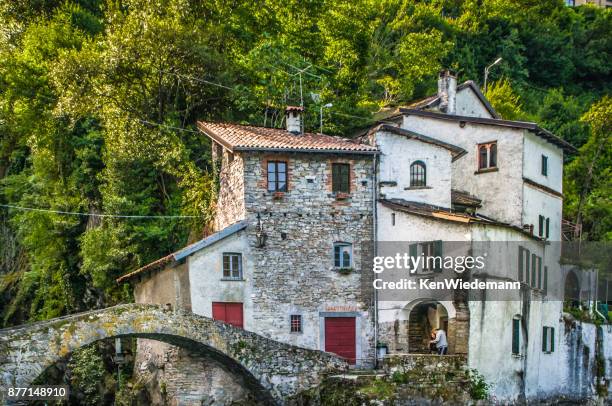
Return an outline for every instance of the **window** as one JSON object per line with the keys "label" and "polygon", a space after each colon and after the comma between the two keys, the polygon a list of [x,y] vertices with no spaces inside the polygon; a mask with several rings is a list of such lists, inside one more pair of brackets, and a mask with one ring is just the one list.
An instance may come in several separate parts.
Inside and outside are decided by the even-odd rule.
{"label": "window", "polygon": [[350,268],[352,261],[352,245],[348,243],[334,243],[334,266],[337,268]]}
{"label": "window", "polygon": [[411,164],[410,169],[410,187],[426,187],[426,166],[424,162],[420,161],[416,161]]}
{"label": "window", "polygon": [[[442,256],[442,241],[440,240],[426,242],[413,244],[409,245],[409,256],[416,258],[422,254],[423,258],[422,263],[422,272],[441,272],[443,259]],[[411,271],[411,273],[415,273],[417,269]]]}
{"label": "window", "polygon": [[538,235],[543,238],[547,238],[548,240],[550,233],[550,218],[547,218],[542,215],[539,215],[538,230]]}
{"label": "window", "polygon": [[332,163],[332,191],[335,192],[346,193],[350,193],[350,165],[342,163]]}
{"label": "window", "polygon": [[238,280],[242,279],[242,261],[241,254],[237,253],[223,253],[223,279],[231,279]]}
{"label": "window", "polygon": [[545,176],[547,176],[548,168],[548,157],[544,155],[542,155],[541,158],[541,174]]}
{"label": "window", "polygon": [[520,316],[515,316],[512,321],[512,354],[517,355],[520,353],[520,325],[521,319],[520,321]]}
{"label": "window", "polygon": [[480,170],[496,168],[497,166],[497,147],[496,142],[492,142],[485,144],[480,144],[478,147],[478,169]]}
{"label": "window", "polygon": [[290,331],[293,333],[301,333],[302,331],[302,316],[300,315],[291,315],[290,318]]}
{"label": "window", "polygon": [[273,192],[287,192],[287,163],[283,161],[268,161],[267,165],[268,187],[268,191]]}
{"label": "window", "polygon": [[396,215],[395,213],[391,213],[391,220],[392,226],[395,226],[396,222]]}
{"label": "window", "polygon": [[546,353],[550,353],[554,352],[555,334],[555,330],[553,327],[543,326],[542,341],[542,351]]}

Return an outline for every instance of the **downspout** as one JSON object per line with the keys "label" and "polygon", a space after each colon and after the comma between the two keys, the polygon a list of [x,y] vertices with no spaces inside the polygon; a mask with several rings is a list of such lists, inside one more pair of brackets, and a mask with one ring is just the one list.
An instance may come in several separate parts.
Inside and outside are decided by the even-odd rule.
{"label": "downspout", "polygon": [[[377,245],[378,241],[377,230],[378,230],[377,223],[378,222],[377,213],[378,178],[377,176],[378,164],[378,154],[375,153],[373,163],[373,188],[372,192],[373,196],[373,247],[373,258],[377,256],[378,249]],[[375,363],[374,364],[375,368],[378,368],[378,293],[377,289],[374,289],[374,341],[375,345],[374,352]],[[373,270],[367,270],[370,272]]]}

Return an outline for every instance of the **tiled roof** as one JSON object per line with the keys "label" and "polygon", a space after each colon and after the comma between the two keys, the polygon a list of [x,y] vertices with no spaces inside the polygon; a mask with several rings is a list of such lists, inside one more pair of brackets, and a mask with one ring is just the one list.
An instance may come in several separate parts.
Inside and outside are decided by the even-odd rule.
{"label": "tiled roof", "polygon": [[169,264],[175,263],[198,251],[211,245],[246,228],[247,224],[247,220],[242,220],[227,227],[222,230],[192,244],[180,250],[159,259],[123,276],[119,277],[116,281],[119,283],[124,282],[132,278],[145,272],[166,268],[165,267]]}
{"label": "tiled roof", "polygon": [[211,138],[232,151],[261,150],[271,151],[320,152],[347,153],[360,153],[373,154],[377,152],[377,148],[366,144],[361,144],[353,140],[321,134],[308,133],[296,135],[282,129],[224,123],[198,122],[198,128]]}
{"label": "tiled roof", "polygon": [[511,229],[536,240],[541,240],[541,239],[519,227],[510,224],[495,220],[477,213],[473,214],[456,212],[451,209],[442,207],[419,202],[409,201],[402,199],[392,198],[394,199],[378,199],[381,204],[394,210],[421,216],[445,221],[449,221],[461,223],[472,223],[498,226]]}

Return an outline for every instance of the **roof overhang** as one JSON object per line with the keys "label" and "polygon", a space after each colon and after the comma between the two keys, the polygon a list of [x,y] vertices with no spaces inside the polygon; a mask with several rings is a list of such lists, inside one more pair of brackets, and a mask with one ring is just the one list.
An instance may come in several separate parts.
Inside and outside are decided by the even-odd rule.
{"label": "roof overhang", "polygon": [[576,153],[577,149],[567,142],[556,136],[549,131],[539,127],[536,123],[528,122],[506,120],[464,116],[414,109],[401,108],[400,112],[405,115],[409,115],[433,118],[444,120],[479,124],[527,130],[555,145],[569,153]]}

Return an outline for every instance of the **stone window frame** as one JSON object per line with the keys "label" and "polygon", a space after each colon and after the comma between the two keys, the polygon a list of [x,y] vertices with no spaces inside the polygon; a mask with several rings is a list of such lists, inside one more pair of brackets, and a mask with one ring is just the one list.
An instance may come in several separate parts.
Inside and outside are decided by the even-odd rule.
{"label": "stone window frame", "polygon": [[[335,157],[327,160],[326,177],[326,190],[334,197],[339,201],[334,204],[348,204],[345,200],[351,196],[357,189],[355,167],[355,159],[348,159],[340,157]],[[333,164],[349,164],[349,193],[338,192],[334,192],[333,187]]]}
{"label": "stone window frame", "polygon": [[[332,192],[338,194],[342,193],[346,194],[350,194],[351,190],[351,164],[343,162],[333,162],[331,170],[332,174]],[[334,170],[340,171],[337,177],[342,178],[335,182]],[[346,168],[346,174],[347,178],[346,180],[342,177],[343,173],[343,168]],[[346,188],[343,187],[346,186]]]}
{"label": "stone window frame", "polygon": [[[222,252],[222,280],[229,281],[239,281],[243,280],[243,270],[242,257],[242,253],[236,252]],[[231,258],[236,256],[238,259],[238,276],[233,276],[233,270]],[[230,267],[228,270],[230,275],[226,276],[226,260],[225,262],[226,257],[229,258],[229,263]]]}
{"label": "stone window frame", "polygon": [[542,352],[546,354],[552,354],[555,350],[555,328],[550,326],[543,326],[542,331]]}
{"label": "stone window frame", "polygon": [[[288,164],[287,160],[281,159],[267,159],[266,162],[266,187],[267,191],[273,193],[280,192],[284,193],[288,191]],[[284,187],[280,188],[278,186],[280,181],[278,180],[279,168],[279,164],[284,164],[284,174],[285,178],[283,182],[284,182]],[[273,164],[275,169],[274,174],[275,172],[274,189],[270,189],[270,164]]]}
{"label": "stone window frame", "polygon": [[[262,156],[261,158],[262,172],[262,176],[258,182],[258,186],[266,191],[266,193],[274,194],[283,195],[291,190],[292,173],[291,160],[288,155],[281,153],[270,153]],[[268,162],[272,161],[281,162],[286,162],[286,180],[285,191],[268,191]]]}
{"label": "stone window frame", "polygon": [[[476,151],[476,160],[477,168],[476,173],[483,173],[497,171],[499,170],[498,163],[498,151],[497,140],[477,144]],[[484,156],[484,162],[482,161]],[[484,152],[484,155],[481,153]]]}

